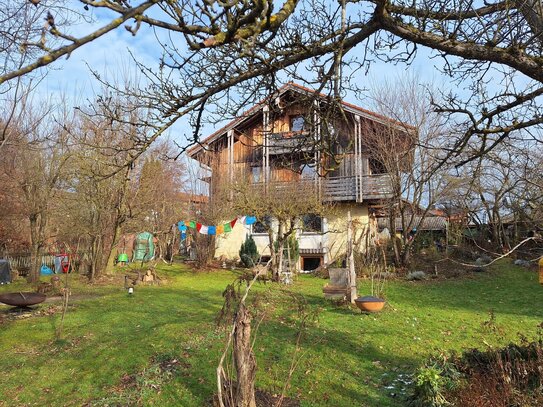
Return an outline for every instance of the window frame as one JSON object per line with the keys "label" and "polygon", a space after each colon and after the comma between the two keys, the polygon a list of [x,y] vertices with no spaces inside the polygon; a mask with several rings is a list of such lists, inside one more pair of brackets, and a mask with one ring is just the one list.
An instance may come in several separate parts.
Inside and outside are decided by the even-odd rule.
{"label": "window frame", "polygon": [[[306,125],[307,123],[305,118],[304,115],[299,114],[297,115],[293,115],[289,117],[289,128],[291,132],[302,132],[306,130]],[[302,121],[302,125],[301,129],[295,130],[294,127],[294,122],[299,119],[303,120]]]}
{"label": "window frame", "polygon": [[268,235],[268,230],[264,228],[267,226],[263,226],[264,231],[263,232],[259,232],[255,231],[255,227],[259,224],[264,225],[263,221],[264,222],[266,222],[268,226],[268,228],[272,227],[273,219],[270,215],[265,215],[262,221],[258,220],[258,218],[256,223],[251,225],[251,235],[258,235],[256,236]]}
{"label": "window frame", "polygon": [[[320,235],[324,233],[324,217],[320,215],[314,214],[306,214],[301,217],[302,229],[301,231],[303,235]],[[305,219],[309,216],[313,216],[320,219],[320,230],[310,229],[306,229],[306,223]]]}

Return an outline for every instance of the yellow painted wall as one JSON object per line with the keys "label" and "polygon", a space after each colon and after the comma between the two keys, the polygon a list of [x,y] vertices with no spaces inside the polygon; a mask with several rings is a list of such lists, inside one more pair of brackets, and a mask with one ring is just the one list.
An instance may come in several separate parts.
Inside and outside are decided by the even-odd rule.
{"label": "yellow painted wall", "polygon": [[356,242],[364,232],[369,223],[368,208],[367,204],[363,203],[341,204],[336,206],[331,214],[327,217],[328,229],[326,244],[328,250],[328,254],[325,260],[328,264],[339,256],[338,255],[346,253],[347,244],[347,213],[350,209],[353,222],[354,241]]}
{"label": "yellow painted wall", "polygon": [[217,237],[216,242],[216,246],[215,257],[217,258],[224,257],[228,259],[232,259],[239,258],[239,250],[242,244],[245,240],[246,236],[250,231],[249,227],[237,222],[231,232],[223,234]]}
{"label": "yellow painted wall", "polygon": [[[346,251],[347,233],[347,212],[350,208],[354,227],[354,237],[355,241],[360,237],[369,221],[367,203],[356,204],[338,204],[327,217],[327,232],[324,236],[325,246],[328,252],[325,258],[325,262],[330,262]],[[216,258],[223,257],[230,259],[235,259],[239,258],[239,250],[241,245],[245,240],[247,234],[250,233],[250,228],[238,223],[229,234],[224,234],[217,238],[216,243]],[[260,254],[269,255],[269,250],[267,246],[269,242],[267,235],[253,235]]]}

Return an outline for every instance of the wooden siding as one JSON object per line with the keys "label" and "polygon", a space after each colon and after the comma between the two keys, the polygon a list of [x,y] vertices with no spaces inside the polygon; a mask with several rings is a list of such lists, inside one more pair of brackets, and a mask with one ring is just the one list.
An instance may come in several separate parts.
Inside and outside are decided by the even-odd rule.
{"label": "wooden siding", "polygon": [[[325,129],[321,128],[323,137],[332,135],[333,139],[329,146],[335,155],[335,159],[327,158],[318,159],[318,183],[314,178],[309,182],[322,187],[323,199],[330,201],[359,201],[363,199],[381,199],[390,197],[392,193],[390,178],[384,174],[372,174],[368,155],[354,149],[354,141],[356,128],[355,119],[351,117],[346,121],[328,121]],[[228,135],[217,140],[209,148],[209,152],[203,153],[207,158],[200,155],[197,159],[211,168],[212,174],[209,180],[212,194],[220,184],[237,179],[260,182],[264,179],[265,143],[266,136],[263,131],[262,112],[242,128],[237,128],[229,133],[233,139],[232,154],[229,153]],[[269,182],[277,183],[298,181],[302,178],[301,169],[305,162],[315,165],[315,154],[311,151],[313,146],[313,134],[307,129],[293,133],[290,128],[291,117],[302,115],[309,117],[309,109],[299,105],[292,104],[281,110],[271,110],[268,130]],[[307,122],[310,129],[311,125],[309,118]]]}

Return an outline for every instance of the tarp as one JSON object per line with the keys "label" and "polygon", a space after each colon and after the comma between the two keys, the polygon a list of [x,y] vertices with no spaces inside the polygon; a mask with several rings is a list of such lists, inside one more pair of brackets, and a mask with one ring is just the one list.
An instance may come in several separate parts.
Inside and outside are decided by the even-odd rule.
{"label": "tarp", "polygon": [[154,256],[154,250],[153,235],[148,232],[142,232],[136,236],[135,243],[135,247],[133,257],[133,261],[146,261],[151,260]]}
{"label": "tarp", "polygon": [[54,264],[55,268],[54,273],[59,274],[63,273],[63,264],[69,264],[69,255],[64,253],[60,254],[56,254],[54,260]]}
{"label": "tarp", "polygon": [[10,283],[11,281],[11,277],[10,266],[8,261],[3,259],[0,259],[0,282],[1,284]]}
{"label": "tarp", "polygon": [[51,275],[53,274],[53,270],[49,267],[45,265],[42,265],[40,269],[40,274],[43,275]]}

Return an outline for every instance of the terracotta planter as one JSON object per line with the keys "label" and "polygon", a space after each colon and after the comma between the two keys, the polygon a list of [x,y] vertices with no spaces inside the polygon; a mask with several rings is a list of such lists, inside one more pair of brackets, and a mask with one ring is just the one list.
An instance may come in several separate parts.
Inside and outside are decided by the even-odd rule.
{"label": "terracotta planter", "polygon": [[365,296],[363,297],[358,297],[355,302],[359,309],[364,312],[378,312],[382,310],[386,301],[383,299],[371,296]]}

